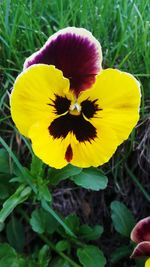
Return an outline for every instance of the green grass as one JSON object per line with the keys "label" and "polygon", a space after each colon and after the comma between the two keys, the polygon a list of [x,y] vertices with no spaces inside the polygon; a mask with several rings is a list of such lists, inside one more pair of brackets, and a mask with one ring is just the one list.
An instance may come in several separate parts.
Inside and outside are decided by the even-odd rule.
{"label": "green grass", "polygon": [[141,77],[146,77],[149,75],[150,63],[150,49],[148,37],[149,23],[149,16],[150,4],[148,0],[124,1],[105,0],[85,1],[70,0],[44,1],[26,1],[6,0],[1,2],[0,17],[0,31],[1,51],[0,64],[2,69],[12,84],[14,78],[13,71],[20,72],[24,59],[36,50],[41,47],[51,34],[61,28],[68,26],[74,26],[87,28],[89,30],[98,38],[102,45],[104,58],[104,67],[113,66],[132,72]]}

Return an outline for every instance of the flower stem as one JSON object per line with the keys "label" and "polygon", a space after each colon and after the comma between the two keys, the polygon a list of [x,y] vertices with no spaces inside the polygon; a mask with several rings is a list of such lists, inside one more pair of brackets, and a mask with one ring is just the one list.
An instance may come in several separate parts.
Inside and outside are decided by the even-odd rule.
{"label": "flower stem", "polygon": [[[42,234],[38,234],[38,235],[47,245],[61,257],[69,263],[71,263],[69,264],[73,267],[81,267],[81,266],[72,260],[72,259],[62,252],[58,251],[55,246],[46,236]],[[29,218],[27,214],[21,209],[20,208],[20,212],[26,221],[29,223]]]}
{"label": "flower stem", "polygon": [[65,254],[62,252],[58,251],[51,241],[46,237],[43,235],[39,235],[42,240],[53,250],[65,260],[69,263],[70,263],[72,267],[82,267],[79,265],[71,259]]}

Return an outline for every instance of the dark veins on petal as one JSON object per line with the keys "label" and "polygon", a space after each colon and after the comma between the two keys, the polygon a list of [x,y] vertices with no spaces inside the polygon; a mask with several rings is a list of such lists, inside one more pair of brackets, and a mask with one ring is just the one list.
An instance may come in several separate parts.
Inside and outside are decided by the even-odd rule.
{"label": "dark veins on petal", "polygon": [[32,59],[27,62],[26,67],[28,67],[32,65],[41,63],[50,65],[54,65],[58,69],[62,70],[64,76],[70,80],[70,88],[74,90],[75,94],[78,95],[80,91],[84,90],[88,88],[95,82],[95,78],[96,74],[100,71],[100,67],[96,64],[99,56],[95,43],[93,43],[86,37],[77,35],[73,33],[67,33],[58,35],[54,40],[52,40],[37,53]]}
{"label": "dark veins on petal", "polygon": [[64,113],[69,110],[69,108],[71,103],[72,102],[65,97],[63,97],[56,95],[54,96],[56,97],[55,100],[53,100],[49,99],[51,100],[52,104],[49,103],[48,105],[53,106],[55,110],[55,113],[58,115],[60,115]]}
{"label": "dark veins on petal", "polygon": [[96,113],[98,111],[102,110],[101,107],[100,109],[97,103],[96,105],[97,99],[93,101],[91,101],[87,99],[88,100],[83,101],[81,104],[83,114],[89,119],[93,117]]}
{"label": "dark veins on petal", "polygon": [[65,115],[55,119],[51,124],[48,129],[50,134],[55,138],[65,138],[69,132],[72,132],[76,137],[76,138],[79,142],[83,142],[87,141],[90,142],[95,139],[97,135],[96,128],[89,122],[84,119],[82,115],[80,115],[76,116],[68,113],[68,114]]}

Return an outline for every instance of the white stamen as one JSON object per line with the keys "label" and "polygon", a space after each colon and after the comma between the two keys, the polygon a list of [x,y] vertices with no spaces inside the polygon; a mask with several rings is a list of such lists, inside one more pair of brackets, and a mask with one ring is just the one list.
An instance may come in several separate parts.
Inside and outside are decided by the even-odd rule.
{"label": "white stamen", "polygon": [[71,105],[70,109],[71,111],[76,110],[79,112],[81,111],[81,106],[77,103],[73,103],[75,104]]}

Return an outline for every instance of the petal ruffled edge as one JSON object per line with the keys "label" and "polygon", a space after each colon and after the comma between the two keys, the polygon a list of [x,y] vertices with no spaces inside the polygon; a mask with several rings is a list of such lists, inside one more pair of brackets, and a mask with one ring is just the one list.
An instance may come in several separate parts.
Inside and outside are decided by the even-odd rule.
{"label": "petal ruffled edge", "polygon": [[43,50],[47,48],[51,42],[56,40],[60,35],[64,35],[69,33],[74,34],[80,37],[87,38],[88,38],[91,43],[95,43],[95,45],[97,48],[99,54],[99,58],[97,60],[97,65],[98,69],[101,65],[102,61],[102,51],[101,46],[98,40],[93,36],[91,32],[83,28],[71,27],[67,27],[63,29],[61,29],[57,32],[50,36],[46,42],[41,49],[37,51],[27,58],[24,63],[23,68],[25,69],[29,67],[30,65],[35,64],[36,64],[36,60],[34,63],[35,58],[41,53],[43,52]]}
{"label": "petal ruffled edge", "polygon": [[101,71],[97,76],[95,84],[90,89],[83,92],[79,95],[79,104],[86,99],[93,101],[97,99],[96,103],[100,109],[91,120],[91,122],[101,122],[107,125],[115,132],[118,139],[118,145],[120,145],[123,141],[127,139],[132,130],[138,122],[139,118],[139,110],[141,97],[140,84],[131,74],[114,69],[107,69]]}
{"label": "petal ruffled edge", "polygon": [[26,60],[24,64],[24,69],[34,64],[40,64],[55,65],[55,67],[63,72],[64,77],[68,78],[70,82],[70,89],[78,96],[80,92],[87,89],[91,87],[94,82],[95,82],[96,76],[102,68],[101,65],[102,59],[102,55],[101,46],[97,39],[88,30],[81,28],[71,27],[67,27],[67,28],[60,30],[56,33],[52,35],[40,50],[36,52],[28,58]]}
{"label": "petal ruffled edge", "polygon": [[139,243],[135,248],[131,256],[131,258],[137,258],[146,256],[150,256],[150,242],[146,241]]}
{"label": "petal ruffled edge", "polygon": [[150,217],[146,217],[148,218],[145,218],[141,220],[136,224],[131,233],[131,240],[132,240],[136,243],[138,243],[144,241],[150,241]]}
{"label": "petal ruffled edge", "polygon": [[28,138],[28,132],[30,127],[38,121],[43,119],[56,117],[53,107],[49,105],[51,99],[55,99],[55,94],[64,97],[66,94],[69,95],[69,80],[63,77],[63,75],[61,71],[52,66],[41,64],[37,64],[39,65],[34,65],[25,70],[18,76],[14,84],[12,92],[10,96],[10,102],[11,114],[12,118],[20,132]]}

